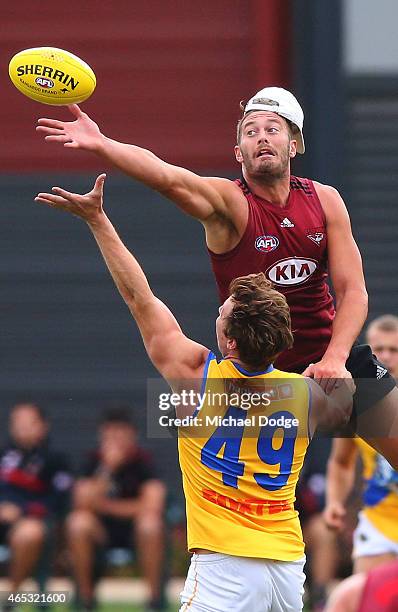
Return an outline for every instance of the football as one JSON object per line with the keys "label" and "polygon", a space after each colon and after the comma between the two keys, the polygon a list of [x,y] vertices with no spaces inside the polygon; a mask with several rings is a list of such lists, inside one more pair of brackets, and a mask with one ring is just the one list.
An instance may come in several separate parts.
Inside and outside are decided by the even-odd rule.
{"label": "football", "polygon": [[52,105],[64,105],[83,102],[91,96],[96,86],[96,78],[94,72],[88,64],[70,52],[53,47],[40,47],[23,50],[14,55],[9,64],[9,75],[16,88],[26,96],[41,103]]}

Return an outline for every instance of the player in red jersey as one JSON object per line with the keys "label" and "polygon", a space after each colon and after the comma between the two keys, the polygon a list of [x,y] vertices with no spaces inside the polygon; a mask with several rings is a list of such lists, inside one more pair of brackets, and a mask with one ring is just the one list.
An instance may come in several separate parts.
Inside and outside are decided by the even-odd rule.
{"label": "player in red jersey", "polygon": [[[222,178],[203,178],[185,169],[168,164],[146,149],[112,140],[103,135],[95,123],[74,104],[69,107],[75,118],[71,123],[50,119],[39,119],[38,130],[45,134],[46,140],[58,142],[69,148],[79,148],[94,152],[137,180],[141,181],[170,199],[180,208],[203,224],[221,299],[225,297],[229,281],[243,274],[262,272],[286,295],[291,311],[295,341],[293,349],[280,355],[276,366],[293,371],[301,371],[319,381],[327,393],[331,391],[337,378],[346,376],[346,366],[354,376],[376,380],[373,385],[357,384],[356,411],[362,411],[374,404],[372,424],[383,423],[382,435],[398,435],[398,421],[395,417],[398,405],[398,392],[387,371],[373,358],[369,347],[361,346],[352,348],[367,316],[367,298],[360,254],[353,238],[348,213],[341,197],[335,189],[310,180],[291,177],[290,162],[297,152],[304,153],[303,124],[303,111],[293,95],[282,88],[268,87],[259,92],[248,101],[238,126],[235,156],[242,169],[243,181],[233,181]],[[385,437],[370,443],[398,468],[398,446],[395,440]],[[331,278],[336,295],[337,313],[326,282],[327,272]]]}
{"label": "player in red jersey", "polygon": [[362,573],[353,575],[345,580],[335,589],[324,612],[396,612],[398,609],[398,560],[387,563],[371,570],[368,574]]}

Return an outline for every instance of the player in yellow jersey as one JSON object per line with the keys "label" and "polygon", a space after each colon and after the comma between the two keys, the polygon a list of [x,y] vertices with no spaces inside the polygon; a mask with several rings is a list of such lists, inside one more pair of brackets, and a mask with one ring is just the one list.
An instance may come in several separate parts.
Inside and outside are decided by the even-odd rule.
{"label": "player in yellow jersey", "polygon": [[102,207],[102,194],[105,175],[100,175],[91,193],[81,196],[54,187],[54,194],[40,193],[36,200],[78,215],[88,223],[116,285],[139,326],[148,355],[162,376],[179,392],[194,379],[202,383],[200,408],[189,406],[189,412],[177,415],[182,418],[191,417],[190,424],[179,431],[179,454],[187,507],[188,546],[193,555],[190,569],[181,598],[181,610],[216,612],[299,612],[302,608],[304,549],[298,516],[294,508],[295,488],[311,433],[319,426],[338,426],[347,421],[351,413],[354,385],[351,380],[338,382],[328,397],[313,380],[275,370],[271,364],[278,354],[292,345],[289,310],[285,298],[273,288],[263,273],[237,278],[231,285],[231,294],[221,307],[216,323],[216,335],[223,358],[219,361],[209,349],[185,336],[169,309],[153,294],[142,269],[121,241]]}
{"label": "player in yellow jersey", "polygon": [[[398,472],[393,469],[386,459],[379,454],[360,438],[335,439],[328,467],[327,502],[324,515],[327,524],[330,528],[339,530],[343,527],[345,514],[344,504],[354,484],[356,459],[359,454],[362,460],[365,485],[363,500],[363,508],[359,516],[359,522],[354,534],[354,547],[353,552],[355,572],[366,572],[375,567],[398,556]],[[367,341],[378,359],[382,359],[392,376],[398,377],[398,318],[392,315],[384,315],[371,322],[367,330]]]}

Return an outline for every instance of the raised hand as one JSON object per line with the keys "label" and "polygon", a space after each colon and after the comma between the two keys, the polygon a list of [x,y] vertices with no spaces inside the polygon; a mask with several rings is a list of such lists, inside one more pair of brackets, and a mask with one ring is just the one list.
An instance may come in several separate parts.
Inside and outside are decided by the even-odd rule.
{"label": "raised hand", "polygon": [[65,122],[48,118],[42,118],[38,119],[37,131],[45,134],[45,141],[58,142],[69,148],[78,148],[96,152],[99,148],[103,138],[98,126],[86,113],[82,112],[77,104],[72,104],[67,107],[75,118],[75,121]]}
{"label": "raised hand", "polygon": [[35,201],[73,214],[83,219],[89,223],[93,222],[103,214],[103,190],[106,174],[100,174],[96,180],[93,189],[89,192],[83,195],[69,192],[61,188],[57,187],[52,188],[53,193],[40,193],[35,197]]}

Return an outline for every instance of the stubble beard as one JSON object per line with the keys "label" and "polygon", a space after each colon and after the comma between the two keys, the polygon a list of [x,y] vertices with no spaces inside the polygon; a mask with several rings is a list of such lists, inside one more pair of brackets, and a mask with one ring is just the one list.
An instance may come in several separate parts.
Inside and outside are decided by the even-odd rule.
{"label": "stubble beard", "polygon": [[253,179],[257,182],[262,183],[267,185],[271,185],[280,180],[288,176],[289,176],[289,167],[290,155],[289,157],[290,144],[288,147],[279,154],[280,158],[280,162],[275,165],[272,160],[275,158],[262,160],[260,164],[256,163],[256,160],[250,159],[247,155],[242,152],[243,160],[243,165],[246,171],[248,177]]}

